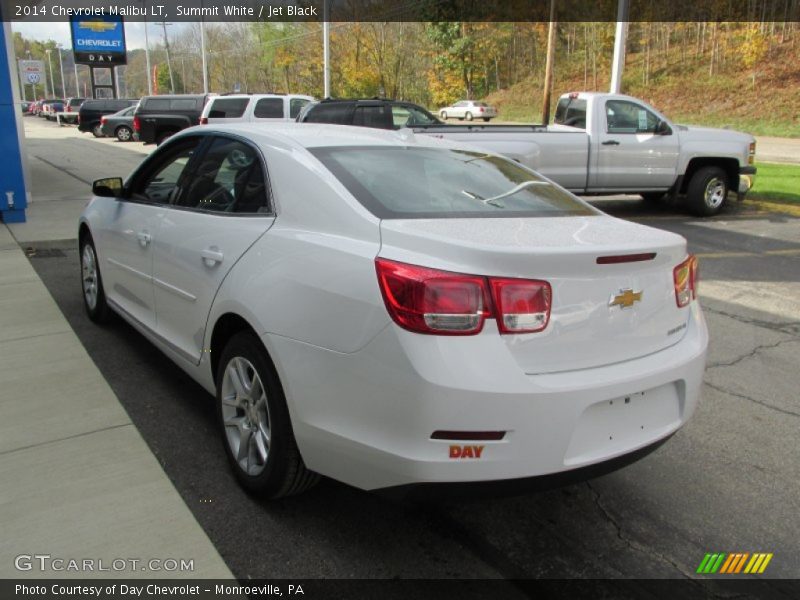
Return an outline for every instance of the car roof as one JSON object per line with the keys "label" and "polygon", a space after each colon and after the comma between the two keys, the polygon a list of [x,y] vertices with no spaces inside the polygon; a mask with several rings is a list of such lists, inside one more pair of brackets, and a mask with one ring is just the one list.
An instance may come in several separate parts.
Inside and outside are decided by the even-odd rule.
{"label": "car roof", "polygon": [[280,147],[288,149],[304,149],[343,146],[390,146],[405,147],[409,146],[472,149],[468,144],[453,142],[424,135],[417,135],[409,129],[391,130],[367,128],[357,126],[291,122],[285,123],[236,123],[221,125],[205,125],[184,130],[174,138],[195,133],[225,133],[237,135],[250,140],[259,145]]}
{"label": "car roof", "polygon": [[225,94],[213,97],[212,101],[227,99],[245,99],[276,98],[299,98],[313,100],[313,96],[297,94],[262,93],[253,93],[251,94],[242,93],[238,94]]}

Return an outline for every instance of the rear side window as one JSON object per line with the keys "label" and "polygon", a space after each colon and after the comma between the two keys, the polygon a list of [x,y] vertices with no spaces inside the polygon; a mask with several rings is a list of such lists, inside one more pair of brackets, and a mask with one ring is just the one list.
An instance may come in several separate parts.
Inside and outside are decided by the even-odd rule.
{"label": "rear side window", "polygon": [[350,124],[348,117],[353,104],[323,104],[321,103],[314,106],[307,114],[305,118],[305,122],[316,123],[345,124]]}
{"label": "rear side window", "polygon": [[283,118],[283,98],[263,98],[258,100],[254,110],[254,117],[259,118]]}
{"label": "rear side window", "polygon": [[197,107],[197,101],[194,99],[174,99],[169,102],[169,108],[176,111],[181,110],[195,110]]}
{"label": "rear side window", "polygon": [[554,119],[554,123],[581,128],[586,128],[586,116],[587,104],[586,100],[566,97],[559,100]]}
{"label": "rear side window", "polygon": [[146,100],[143,107],[147,110],[159,111],[160,110],[169,110],[170,106],[170,102],[168,99],[158,98],[151,98]]}
{"label": "rear side window", "polygon": [[507,159],[478,152],[440,148],[371,146],[367,147],[332,147],[309,149],[371,213],[379,218],[390,219],[416,218],[521,217],[542,217],[576,215],[594,215],[599,213],[564,190]]}
{"label": "rear side window", "polygon": [[391,108],[386,105],[377,105],[371,106],[356,106],[353,121],[353,125],[373,128],[392,129],[394,126],[392,119]]}
{"label": "rear side window", "polygon": [[247,106],[248,102],[248,98],[240,98],[236,99],[217,99],[212,102],[209,113],[209,118],[238,118],[242,116]]}
{"label": "rear side window", "polygon": [[292,98],[290,101],[290,118],[294,119],[298,116],[303,107],[304,107],[310,102],[308,99],[300,98]]}
{"label": "rear side window", "polygon": [[199,166],[192,175],[190,184],[180,198],[178,205],[206,211],[226,213],[268,213],[269,209],[266,182],[259,154],[254,148],[240,141],[221,137],[217,137],[202,158]]}

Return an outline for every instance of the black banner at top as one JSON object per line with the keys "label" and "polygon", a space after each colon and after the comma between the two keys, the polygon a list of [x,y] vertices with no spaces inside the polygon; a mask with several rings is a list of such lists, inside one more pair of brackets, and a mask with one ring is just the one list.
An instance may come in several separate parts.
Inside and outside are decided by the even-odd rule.
{"label": "black banner at top", "polygon": [[[323,22],[409,21],[438,22],[550,22],[551,0],[392,0],[295,0],[93,0],[1,0],[3,21],[44,22],[67,21],[75,17],[123,17],[126,21],[211,22]],[[688,22],[699,21],[758,22],[800,21],[800,3],[796,0],[625,0],[626,20],[632,22]],[[597,22],[618,20],[619,0],[552,0],[557,22]]]}

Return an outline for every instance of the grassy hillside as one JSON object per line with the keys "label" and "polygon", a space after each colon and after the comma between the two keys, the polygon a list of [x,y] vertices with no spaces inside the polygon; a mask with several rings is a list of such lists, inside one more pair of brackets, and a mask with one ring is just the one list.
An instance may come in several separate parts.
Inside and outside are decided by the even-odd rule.
{"label": "grassy hillside", "polygon": [[[800,49],[788,42],[773,45],[755,68],[757,73],[754,86],[752,69],[746,69],[736,56],[726,56],[724,64],[717,67],[715,74],[709,75],[709,56],[703,56],[687,61],[681,60],[679,47],[672,49],[667,59],[651,60],[651,70],[648,83],[644,83],[644,70],[646,55],[642,52],[628,52],[623,82],[623,92],[643,99],[652,104],[676,122],[737,129],[758,135],[800,138]],[[541,122],[542,75],[536,75],[490,95],[485,100],[499,107],[501,119],[509,121]],[[591,72],[586,79],[583,60],[558,61],[555,66],[554,101],[561,93],[579,90],[608,91],[610,76],[608,64],[598,68],[596,88]]]}

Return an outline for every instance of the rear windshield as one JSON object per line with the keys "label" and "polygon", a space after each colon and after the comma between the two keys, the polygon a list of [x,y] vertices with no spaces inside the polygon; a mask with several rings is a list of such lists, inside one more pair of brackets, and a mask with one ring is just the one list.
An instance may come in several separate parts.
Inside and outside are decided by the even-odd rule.
{"label": "rear windshield", "polygon": [[507,159],[477,152],[437,148],[403,147],[329,147],[309,149],[369,211],[381,219],[493,217],[537,217],[598,214],[595,210],[565,191]]}
{"label": "rear windshield", "polygon": [[559,100],[554,117],[554,123],[585,129],[586,125],[586,118],[587,102],[583,99],[566,97]]}

